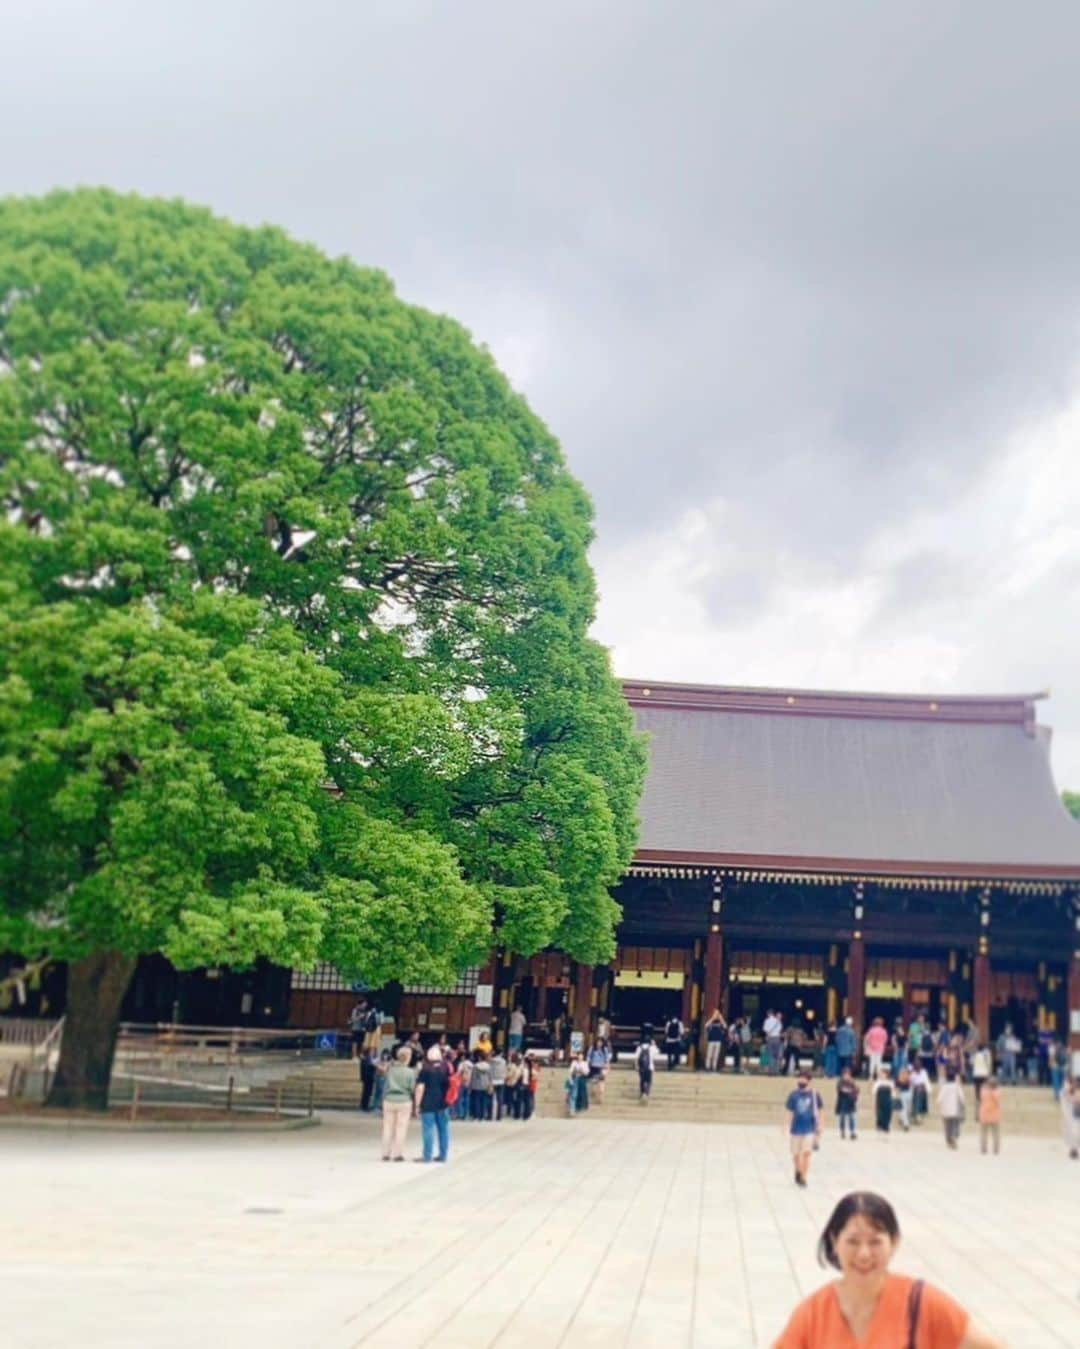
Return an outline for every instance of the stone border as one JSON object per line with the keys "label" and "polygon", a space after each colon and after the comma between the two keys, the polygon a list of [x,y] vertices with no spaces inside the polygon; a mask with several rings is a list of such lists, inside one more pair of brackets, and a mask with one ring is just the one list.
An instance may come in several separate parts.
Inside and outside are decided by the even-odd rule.
{"label": "stone border", "polygon": [[79,1131],[200,1133],[237,1133],[256,1134],[295,1130],[318,1126],[323,1122],[318,1116],[287,1117],[255,1123],[239,1119],[234,1123],[219,1121],[136,1120],[132,1122],[114,1118],[97,1120],[80,1117],[62,1117],[52,1118],[42,1115],[0,1115],[0,1129],[50,1130]]}

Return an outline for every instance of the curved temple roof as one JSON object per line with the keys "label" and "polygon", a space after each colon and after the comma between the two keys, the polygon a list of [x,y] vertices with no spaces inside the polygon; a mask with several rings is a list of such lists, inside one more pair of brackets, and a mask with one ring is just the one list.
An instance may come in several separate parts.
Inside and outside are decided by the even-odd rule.
{"label": "curved temple roof", "polygon": [[1049,732],[1036,724],[1034,703],[1043,694],[991,697],[855,694],[736,688],[628,681],[623,686],[640,728],[650,735],[650,762],[641,808],[639,861],[858,870],[871,874],[1080,878],[1080,827],[1064,810],[1053,782],[1048,755]]}

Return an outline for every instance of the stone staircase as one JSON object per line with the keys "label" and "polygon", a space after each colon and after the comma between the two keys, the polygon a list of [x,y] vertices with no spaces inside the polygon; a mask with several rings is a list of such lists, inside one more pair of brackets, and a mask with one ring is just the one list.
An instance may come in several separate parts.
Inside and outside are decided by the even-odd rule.
{"label": "stone staircase", "polygon": [[[637,1075],[629,1065],[613,1065],[606,1082],[603,1105],[596,1101],[581,1119],[656,1120],[705,1123],[781,1125],[785,1098],[794,1085],[794,1078],[693,1072],[684,1066],[670,1073],[662,1066],[655,1073],[650,1104],[639,1103]],[[283,1107],[306,1107],[311,1098],[316,1109],[358,1109],[361,1092],[358,1064],[344,1059],[306,1066],[250,1091],[248,1102],[272,1107],[279,1098]],[[1060,1111],[1047,1088],[1003,1087],[1003,1132],[1038,1136],[1061,1135]],[[544,1066],[536,1102],[536,1113],[543,1117],[565,1117],[565,1065]],[[862,1082],[858,1127],[869,1132],[873,1127],[869,1085]],[[815,1083],[824,1100],[828,1122],[832,1124],[835,1083],[818,1077]],[[970,1085],[966,1092],[969,1115],[965,1130],[973,1128],[974,1093]],[[922,1129],[941,1128],[934,1109]]]}

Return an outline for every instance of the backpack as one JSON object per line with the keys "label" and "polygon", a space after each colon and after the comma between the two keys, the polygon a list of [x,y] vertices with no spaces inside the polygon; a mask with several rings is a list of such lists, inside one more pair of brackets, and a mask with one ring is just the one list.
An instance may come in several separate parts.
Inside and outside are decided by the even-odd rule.
{"label": "backpack", "polygon": [[666,1037],[668,1041],[675,1041],[681,1038],[681,1026],[678,1020],[673,1019],[667,1024],[666,1031]]}
{"label": "backpack", "polygon": [[449,1075],[444,1097],[446,1106],[452,1106],[458,1102],[461,1085],[461,1077],[459,1072],[451,1070]]}
{"label": "backpack", "polygon": [[379,1016],[376,1010],[373,1009],[368,1011],[363,1023],[363,1029],[369,1033],[376,1031],[379,1027]]}

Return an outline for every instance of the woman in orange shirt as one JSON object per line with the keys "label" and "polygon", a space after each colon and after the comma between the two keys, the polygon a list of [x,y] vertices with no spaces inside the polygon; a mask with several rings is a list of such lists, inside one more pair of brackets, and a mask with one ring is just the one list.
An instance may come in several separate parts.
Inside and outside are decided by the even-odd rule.
{"label": "woman in orange shirt", "polygon": [[975,1325],[966,1311],[940,1290],[927,1283],[889,1272],[889,1263],[898,1246],[901,1234],[895,1212],[887,1200],[873,1192],[848,1193],[836,1206],[819,1241],[818,1260],[839,1270],[841,1277],[808,1296],[796,1309],[773,1349],[1004,1349],[1002,1343]]}

